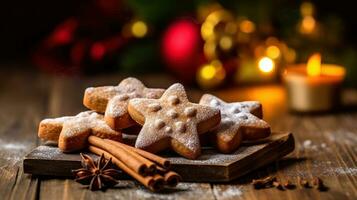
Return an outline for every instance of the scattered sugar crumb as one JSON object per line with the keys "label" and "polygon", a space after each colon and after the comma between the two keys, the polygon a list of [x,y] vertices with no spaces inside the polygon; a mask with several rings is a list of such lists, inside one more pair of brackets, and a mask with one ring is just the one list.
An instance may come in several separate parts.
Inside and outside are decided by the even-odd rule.
{"label": "scattered sugar crumb", "polygon": [[327,144],[325,143],[320,143],[322,144],[316,143],[315,143],[311,140],[308,139],[308,140],[303,141],[303,142],[300,148],[302,150],[311,150],[315,151],[322,150],[329,150]]}
{"label": "scattered sugar crumb", "polygon": [[326,143],[322,143],[320,146],[322,147],[320,148],[326,148],[327,147]]}
{"label": "scattered sugar crumb", "polygon": [[306,140],[302,143],[304,144],[302,145],[304,149],[315,150],[319,149],[317,148],[319,147],[315,144],[312,144],[314,143],[310,140]]}
{"label": "scattered sugar crumb", "polygon": [[223,189],[222,187],[214,187],[214,188],[213,192],[216,197],[219,197],[225,199],[229,199],[238,197],[242,195],[243,193],[241,189],[241,187],[227,185],[227,188]]}
{"label": "scattered sugar crumb", "polygon": [[50,159],[57,155],[62,154],[62,153],[59,149],[59,148],[48,146],[40,146],[33,152],[33,156],[38,157],[40,159]]}
{"label": "scattered sugar crumb", "polygon": [[357,168],[352,168],[340,167],[336,167],[338,168],[334,168],[331,170],[330,171],[335,173],[339,175],[353,175],[353,176],[357,175]]}
{"label": "scattered sugar crumb", "polygon": [[257,145],[249,147],[251,148],[243,147],[242,147],[237,150],[231,154],[222,154],[212,150],[208,150],[203,154],[195,160],[192,160],[186,159],[182,157],[168,157],[169,160],[174,163],[181,164],[179,163],[192,164],[210,164],[214,165],[218,163],[222,164],[226,164],[231,162],[235,160],[238,160],[247,155],[251,154],[259,149],[263,148],[264,144],[260,145]]}
{"label": "scattered sugar crumb", "polygon": [[306,148],[310,147],[312,143],[312,141],[310,140],[306,140],[303,142],[303,146]]}

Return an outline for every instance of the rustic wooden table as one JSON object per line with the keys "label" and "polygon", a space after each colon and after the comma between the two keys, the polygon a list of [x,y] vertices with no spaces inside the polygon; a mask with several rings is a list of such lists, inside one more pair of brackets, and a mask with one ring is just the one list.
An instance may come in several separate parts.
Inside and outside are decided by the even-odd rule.
{"label": "rustic wooden table", "polygon": [[[357,165],[356,161],[357,145],[357,111],[352,104],[357,102],[357,90],[344,91],[344,100],[350,105],[343,112],[321,115],[294,115],[287,112],[283,87],[277,85],[241,88],[234,88],[218,91],[213,93],[228,101],[241,100],[258,100],[263,103],[265,118],[272,126],[274,130],[290,131],[294,133],[296,141],[296,149],[294,153],[279,161],[228,184],[190,183],[180,183],[176,189],[157,194],[153,194],[139,185],[134,181],[121,181],[117,188],[109,189],[104,192],[93,192],[83,188],[83,186],[69,179],[56,179],[31,176],[22,172],[22,159],[30,150],[41,143],[37,136],[37,125],[42,118],[74,114],[84,109],[81,102],[84,89],[89,86],[117,83],[122,77],[115,76],[109,77],[81,78],[64,78],[52,77],[32,72],[0,70],[0,191],[1,199],[166,199],[300,199],[357,199]],[[298,189],[283,191],[275,189],[254,190],[249,183],[254,178],[264,177],[268,175],[276,176],[281,180],[290,180],[296,183],[297,177],[311,178],[315,176],[321,177],[330,189],[326,192],[320,192],[314,189]],[[173,80],[164,77],[150,76],[140,77],[148,86],[167,87]],[[192,101],[198,101],[202,92],[198,90],[190,90],[189,94]]]}

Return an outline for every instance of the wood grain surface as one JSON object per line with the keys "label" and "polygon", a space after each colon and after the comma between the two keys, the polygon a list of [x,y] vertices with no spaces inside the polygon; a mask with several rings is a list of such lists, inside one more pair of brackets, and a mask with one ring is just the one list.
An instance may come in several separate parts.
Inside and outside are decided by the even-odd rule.
{"label": "wood grain surface", "polygon": [[[356,108],[357,96],[357,90],[345,90],[344,95],[346,107],[340,112],[315,115],[298,115],[287,112],[284,89],[278,85],[232,88],[212,92],[227,101],[251,100],[258,100],[262,102],[266,121],[271,123],[274,130],[290,131],[294,133],[296,144],[296,150],[287,157],[268,166],[255,171],[234,181],[223,184],[201,183],[180,183],[177,188],[157,194],[153,194],[132,180],[121,181],[115,188],[102,192],[92,192],[70,179],[58,179],[32,176],[23,173],[22,164],[23,157],[35,147],[41,144],[36,135],[38,123],[42,118],[66,115],[72,115],[84,109],[81,102],[84,89],[89,86],[115,84],[121,80],[121,76],[81,78],[64,78],[52,77],[27,71],[0,70],[0,189],[1,199],[131,199],[217,199],[221,200],[232,199],[298,199],[357,199],[357,168],[356,164],[357,142],[357,112]],[[250,184],[252,179],[263,177],[268,175],[277,176],[279,180],[289,180],[296,183],[297,177],[311,178],[315,176],[321,177],[329,188],[328,192],[320,192],[314,189],[303,189],[299,187],[293,190],[280,191],[275,189],[254,190]],[[140,77],[148,86],[166,87],[175,81],[169,77],[155,75]],[[204,92],[194,89],[189,89],[191,100],[197,102]]]}
{"label": "wood grain surface", "polygon": [[[266,165],[279,159],[290,153],[294,150],[294,139],[292,133],[273,133],[271,137],[265,139],[257,143],[245,144],[234,152],[227,154],[218,153],[214,148],[207,147],[202,149],[202,155],[194,160],[187,159],[176,154],[169,152],[160,155],[170,160],[172,170],[180,174],[182,181],[197,182],[227,182],[235,179]],[[61,152],[56,146],[42,145],[37,147],[24,157],[23,164],[24,172],[30,174],[42,176],[69,177],[73,177],[72,171],[81,167],[81,158],[79,153],[68,154]],[[86,153],[96,159],[99,157],[88,152]]]}

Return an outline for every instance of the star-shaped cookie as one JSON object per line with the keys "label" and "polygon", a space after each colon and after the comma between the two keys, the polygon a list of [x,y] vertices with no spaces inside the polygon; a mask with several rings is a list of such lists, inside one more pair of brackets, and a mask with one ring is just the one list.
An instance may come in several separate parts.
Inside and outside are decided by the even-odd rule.
{"label": "star-shaped cookie", "polygon": [[86,111],[82,112],[75,116],[71,116],[49,119],[45,119],[41,121],[39,127],[38,135],[41,139],[57,142],[58,140],[58,148],[64,152],[71,152],[79,150],[85,148],[87,144],[87,140],[88,136],[92,134],[99,137],[104,138],[120,141],[122,140],[122,133],[112,130],[106,123],[103,116],[93,111]]}
{"label": "star-shaped cookie", "polygon": [[270,135],[271,132],[269,124],[261,119],[262,117],[262,107],[260,103],[256,101],[247,101],[243,102],[227,103],[220,99],[210,94],[206,94],[201,97],[199,104],[203,105],[210,106],[217,108],[221,111],[221,117],[222,117],[220,125],[213,131],[214,137],[214,141],[219,151],[226,153],[229,153],[237,149],[241,143],[242,140],[254,140],[264,138]]}
{"label": "star-shaped cookie", "polygon": [[121,81],[118,86],[107,86],[86,88],[84,96],[83,103],[86,107],[90,109],[101,113],[105,113],[105,119],[108,124],[112,129],[117,130],[123,129],[131,126],[135,124],[128,113],[127,107],[128,105],[128,101],[133,98],[151,98],[155,99],[160,98],[164,91],[164,89],[156,89],[146,88],[141,81],[137,80],[139,79],[129,77]]}
{"label": "star-shaped cookie", "polygon": [[194,159],[198,157],[201,151],[199,138],[199,134],[205,133],[218,125],[220,121],[220,112],[218,109],[189,102],[184,87],[180,84],[176,83],[167,89],[160,99],[152,99],[136,98],[129,101],[128,109],[131,116],[134,120],[143,125],[143,127],[138,136],[135,146],[137,147],[154,153],[171,147],[174,151],[183,156],[190,159]]}

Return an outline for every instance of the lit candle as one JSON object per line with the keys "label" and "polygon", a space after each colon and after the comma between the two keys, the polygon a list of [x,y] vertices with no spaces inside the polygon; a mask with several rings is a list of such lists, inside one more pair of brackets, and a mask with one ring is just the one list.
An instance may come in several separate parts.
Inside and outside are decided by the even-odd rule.
{"label": "lit candle", "polygon": [[291,110],[299,112],[318,112],[329,111],[338,107],[340,103],[341,92],[341,85],[345,75],[345,70],[342,66],[330,64],[321,64],[321,55],[317,53],[309,58],[307,64],[299,64],[287,67],[283,75],[287,91],[288,105]]}

